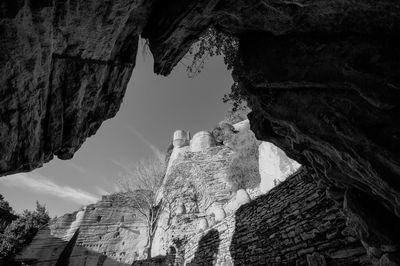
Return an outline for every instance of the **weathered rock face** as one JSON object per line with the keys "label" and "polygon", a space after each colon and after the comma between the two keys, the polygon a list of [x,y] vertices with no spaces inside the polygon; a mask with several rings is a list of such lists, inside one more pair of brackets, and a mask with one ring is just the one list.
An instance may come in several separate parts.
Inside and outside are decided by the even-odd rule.
{"label": "weathered rock face", "polygon": [[[170,203],[161,217],[156,235],[153,242],[152,255],[166,254],[172,243],[172,239],[195,234],[200,230],[205,230],[210,225],[224,220],[225,216],[233,214],[240,206],[247,203],[263,192],[270,190],[275,185],[264,185],[273,179],[264,181],[270,176],[262,176],[252,182],[244,182],[246,186],[239,190],[233,181],[231,168],[236,169],[235,160],[237,154],[243,149],[249,149],[243,142],[256,144],[254,151],[258,153],[258,146],[262,145],[255,139],[254,134],[250,129],[248,119],[232,126],[236,131],[229,136],[224,138],[224,144],[215,145],[214,135],[204,131],[194,134],[192,139],[185,139],[186,145],[176,145],[172,152],[167,169],[162,190],[163,198]],[[284,154],[281,158],[276,150],[266,150],[263,157],[278,157],[278,161],[286,157],[286,161],[282,163],[283,167],[298,167]],[[243,164],[253,164],[254,158],[243,158]],[[278,172],[276,178],[285,179]],[[267,162],[255,160],[255,164]],[[184,136],[190,135],[185,132]],[[247,176],[252,173],[246,172]],[[260,185],[264,186],[262,190]],[[259,170],[257,166],[255,170]]]}
{"label": "weathered rock face", "polygon": [[327,198],[324,189],[319,188],[307,172],[301,170],[267,193],[240,207],[236,212],[200,231],[190,231],[190,225],[205,221],[187,216],[178,216],[175,223],[182,228],[181,233],[173,236],[184,244],[177,248],[177,253],[187,265],[306,265],[310,266],[343,265],[372,265],[362,244],[355,237],[355,232],[345,224],[345,217],[333,200]]}
{"label": "weathered rock face", "polygon": [[230,199],[231,195],[230,187],[227,181],[227,169],[234,151],[224,146],[210,147],[203,151],[193,152],[186,150],[182,151],[170,166],[170,171],[166,178],[167,178],[164,190],[170,196],[178,199],[176,205],[183,203],[187,212],[205,212],[212,202],[218,202],[223,204]]}
{"label": "weathered rock face", "polygon": [[195,40],[208,26],[213,25],[225,31],[239,36],[245,33],[257,31],[269,33],[274,36],[281,35],[299,36],[307,34],[339,34],[362,35],[386,34],[394,36],[400,31],[400,8],[397,2],[392,0],[378,1],[348,1],[336,0],[332,1],[320,0],[314,1],[306,0],[289,2],[285,1],[262,1],[258,0],[242,1],[227,0],[223,1],[176,1],[171,2],[157,1],[154,6],[149,22],[144,29],[143,36],[150,39],[150,48],[155,59],[154,72],[167,75],[185,54]]}
{"label": "weathered rock face", "polygon": [[[339,202],[346,191],[345,209],[356,223],[361,237],[365,244],[381,250],[383,245],[398,246],[400,238],[400,189],[399,182],[400,168],[399,159],[400,141],[398,137],[399,127],[397,121],[400,114],[398,106],[400,98],[398,77],[400,53],[397,41],[390,41],[383,36],[381,40],[372,40],[367,37],[355,37],[333,36],[328,38],[306,37],[301,38],[261,36],[250,34],[242,38],[240,51],[241,61],[236,70],[236,77],[242,87],[249,92],[249,102],[253,111],[250,117],[252,128],[258,138],[274,143],[300,162],[313,168],[324,185],[334,192]],[[271,62],[270,66],[260,62]],[[383,253],[376,252],[378,258]],[[342,196],[336,194],[341,191]]]}
{"label": "weathered rock face", "polygon": [[7,1],[1,2],[0,21],[0,111],[1,115],[0,124],[0,175],[32,170],[51,160],[55,154],[62,159],[69,159],[88,137],[94,134],[104,120],[113,117],[118,110],[135,63],[138,36],[144,26],[152,1],[138,1],[121,0],[107,3],[95,1]]}
{"label": "weathered rock face", "polygon": [[45,1],[6,1],[1,4],[0,19],[1,47],[0,51],[1,65],[0,174],[30,170],[49,160],[55,154],[62,158],[69,158],[80,146],[86,137],[94,133],[103,120],[114,115],[117,110],[133,66],[138,33],[149,39],[150,47],[155,59],[155,73],[168,74],[202,32],[211,24],[240,38],[240,54],[234,77],[249,95],[249,102],[253,111],[250,117],[253,130],[259,139],[271,141],[300,162],[314,170],[317,178],[325,184],[331,197],[343,203],[348,215],[356,224],[361,238],[371,254],[385,262],[391,259],[400,245],[400,193],[399,86],[400,68],[399,64],[400,4],[394,0],[372,1],[367,0],[353,1],[341,0],[255,1],[140,1],[121,0],[112,2],[80,1],[61,2]]}
{"label": "weathered rock face", "polygon": [[26,262],[30,265],[46,266],[47,265],[69,265],[73,266],[88,265],[130,265],[134,260],[144,258],[144,247],[147,242],[147,237],[145,224],[140,215],[129,207],[121,197],[111,196],[104,196],[102,200],[95,204],[90,205],[79,211],[72,214],[67,214],[53,221],[38,232],[32,242],[17,255],[16,260]]}
{"label": "weathered rock face", "polygon": [[[234,72],[234,78],[249,95],[249,103],[253,112],[250,116],[252,128],[259,139],[273,142],[303,164],[313,169],[317,177],[328,189],[329,194],[340,202],[344,202],[344,208],[355,225],[363,242],[372,255],[385,261],[394,254],[382,255],[387,252],[396,253],[400,244],[400,185],[400,147],[398,118],[400,97],[399,62],[400,5],[394,1],[306,1],[288,2],[262,1],[240,2],[222,1],[217,3],[210,1],[202,13],[194,7],[182,18],[170,12],[155,12],[150,21],[161,26],[159,21],[172,21],[155,30],[147,24],[144,35],[150,37],[150,46],[156,58],[155,71],[162,74],[167,74],[176,61],[176,55],[181,56],[190,44],[194,31],[211,23],[223,30],[239,37],[240,41],[239,61]],[[190,24],[185,18],[196,21]],[[170,34],[158,34],[164,30]]]}

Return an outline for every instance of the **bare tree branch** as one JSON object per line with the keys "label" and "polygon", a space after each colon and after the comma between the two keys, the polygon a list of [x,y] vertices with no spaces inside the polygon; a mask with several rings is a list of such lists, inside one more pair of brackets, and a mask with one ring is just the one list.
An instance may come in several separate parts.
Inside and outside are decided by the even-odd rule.
{"label": "bare tree branch", "polygon": [[134,209],[142,216],[146,219],[146,223],[148,238],[148,256],[151,257],[151,248],[153,239],[157,229],[159,219],[165,208],[169,207],[168,201],[161,198],[160,200],[159,195],[164,178],[166,168],[164,162],[158,158],[153,157],[148,160],[143,160],[137,163],[133,171],[128,174],[121,176],[117,181],[123,191],[128,195],[130,207]]}

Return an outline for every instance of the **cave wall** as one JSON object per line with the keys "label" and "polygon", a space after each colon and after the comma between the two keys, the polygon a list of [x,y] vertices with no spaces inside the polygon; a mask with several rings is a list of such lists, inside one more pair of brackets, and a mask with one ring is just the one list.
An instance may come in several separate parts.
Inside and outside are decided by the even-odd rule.
{"label": "cave wall", "polygon": [[[328,195],[342,205],[349,219],[376,264],[394,263],[399,265],[400,231],[400,189],[399,185],[400,173],[399,104],[400,100],[399,63],[400,3],[393,1],[219,1],[210,12],[193,9],[187,11],[190,17],[197,11],[197,19],[189,23],[180,17],[168,12],[154,12],[150,18],[153,26],[159,20],[172,21],[161,26],[170,34],[159,34],[151,27],[146,27],[143,35],[150,39],[150,48],[156,60],[154,69],[156,73],[167,74],[176,61],[176,55],[183,56],[190,45],[193,32],[210,23],[216,28],[239,38],[239,53],[233,75],[253,112],[249,116],[251,127],[258,139],[272,142],[314,172],[314,176],[319,183],[327,188]],[[216,3],[209,0],[209,6]]]}
{"label": "cave wall", "polygon": [[274,37],[257,33],[251,33],[242,37],[240,45],[240,61],[233,75],[247,94],[250,107],[253,111],[249,116],[252,128],[258,139],[272,142],[286,151],[289,155],[313,169],[318,179],[344,207],[359,232],[360,237],[372,255],[386,260],[385,252],[396,253],[400,242],[399,195],[400,197],[399,177],[400,173],[398,127],[399,107],[398,72],[400,72],[398,42],[384,37],[373,39],[365,36],[351,37],[340,35],[334,36]]}
{"label": "cave wall", "polygon": [[396,0],[369,1],[328,0],[270,1],[251,0],[155,1],[60,1],[6,0],[1,3],[0,20],[0,115],[0,175],[33,170],[56,155],[63,159],[69,159],[89,135],[94,134],[104,120],[114,116],[118,109],[134,65],[139,34],[148,39],[150,49],[155,59],[154,72],[167,75],[206,28],[211,25],[240,38],[240,54],[233,75],[246,95],[253,112],[250,116],[252,129],[260,140],[271,141],[291,156],[314,171],[316,180],[325,186],[329,195],[342,205],[368,251],[379,263],[394,261],[393,256],[399,257],[400,225],[400,194],[399,85],[399,61],[400,5]]}
{"label": "cave wall", "polygon": [[138,37],[147,19],[153,1],[140,1],[120,0],[111,2],[87,1],[65,1],[27,0],[15,1],[7,0],[1,2],[0,21],[0,137],[0,174],[5,175],[23,171],[29,171],[41,166],[55,155],[62,159],[70,159],[87,138],[95,133],[103,121],[114,116],[118,110],[123,98],[125,90],[135,64]]}
{"label": "cave wall", "polygon": [[[326,187],[328,194],[342,205],[359,236],[376,264],[384,264],[389,261],[398,264],[400,241],[399,185],[400,175],[399,105],[400,100],[399,79],[399,54],[400,4],[394,1],[236,1],[220,1],[210,13],[200,12],[192,27],[185,21],[167,12],[154,14],[149,20],[157,22],[158,17],[174,22],[163,26],[170,35],[160,35],[147,26],[143,34],[150,39],[150,47],[156,59],[155,73],[167,74],[175,57],[169,59],[164,56],[179,51],[184,54],[191,39],[186,37],[201,24],[209,22],[222,31],[239,37],[239,54],[233,75],[253,111],[249,116],[252,128],[258,139],[272,142],[315,173],[316,180]],[[180,44],[180,49],[170,43]]]}

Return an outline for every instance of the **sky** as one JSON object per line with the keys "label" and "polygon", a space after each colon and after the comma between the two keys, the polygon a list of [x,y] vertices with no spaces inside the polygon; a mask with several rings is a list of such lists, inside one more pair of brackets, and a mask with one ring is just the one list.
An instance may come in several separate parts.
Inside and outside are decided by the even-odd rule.
{"label": "sky", "polygon": [[34,209],[36,200],[45,204],[51,217],[58,216],[78,210],[81,206],[94,203],[104,195],[117,191],[116,178],[130,169],[140,160],[165,152],[175,130],[182,129],[195,133],[202,130],[211,130],[222,120],[231,106],[222,102],[223,95],[229,92],[233,81],[223,62],[222,57],[210,58],[201,73],[195,77],[189,78],[184,65],[180,63],[168,77],[158,76],[153,73],[153,61],[150,53],[144,54],[139,50],[135,69],[128,85],[126,94],[118,114],[113,118],[104,122],[95,135],[89,138],[75,154],[73,159],[64,161],[56,158],[40,168],[28,173],[21,173],[0,178],[0,192],[18,213],[25,209]]}

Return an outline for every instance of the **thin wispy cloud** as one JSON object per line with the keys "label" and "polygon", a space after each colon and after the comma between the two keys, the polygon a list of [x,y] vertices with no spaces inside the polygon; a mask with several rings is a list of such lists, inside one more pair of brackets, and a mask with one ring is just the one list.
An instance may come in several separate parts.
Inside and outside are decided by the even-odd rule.
{"label": "thin wispy cloud", "polygon": [[82,174],[86,174],[87,172],[85,168],[71,161],[66,160],[66,161],[63,162],[68,165],[77,171]]}
{"label": "thin wispy cloud", "polygon": [[138,131],[132,126],[127,124],[125,125],[128,130],[136,136],[147,146],[151,149],[155,156],[161,160],[159,161],[163,161],[164,160],[164,156],[162,152],[153,144],[147,139]]}
{"label": "thin wispy cloud", "polygon": [[121,180],[123,180],[126,176],[130,177],[135,175],[135,165],[131,163],[122,162],[118,160],[112,159],[110,159],[112,163],[113,163],[120,168],[118,173],[116,177],[115,177],[114,192],[117,193],[123,191],[124,189],[125,188],[121,187]]}
{"label": "thin wispy cloud", "polygon": [[128,163],[124,163],[118,160],[114,159],[110,159],[112,163],[113,163],[117,166],[121,168],[120,170],[121,170],[119,174],[125,173],[126,174],[130,175],[134,174],[134,165]]}
{"label": "thin wispy cloud", "polygon": [[82,204],[88,204],[93,203],[99,200],[97,196],[86,191],[68,186],[64,186],[56,184],[55,182],[42,175],[38,174],[28,173],[21,173],[10,176],[1,179],[0,184],[10,187],[15,187],[26,188],[34,191],[39,193],[51,195],[57,197],[77,203]]}

